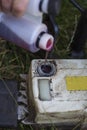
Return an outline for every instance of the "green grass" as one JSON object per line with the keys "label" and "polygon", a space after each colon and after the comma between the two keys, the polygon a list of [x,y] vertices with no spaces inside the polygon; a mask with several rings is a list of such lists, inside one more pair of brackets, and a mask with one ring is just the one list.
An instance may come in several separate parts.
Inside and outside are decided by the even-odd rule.
{"label": "green grass", "polygon": [[[28,73],[29,67],[32,59],[35,59],[45,57],[44,53],[43,56],[41,51],[34,54],[14,45],[11,43],[4,40],[0,39],[0,77],[3,78],[10,79],[14,79],[14,78],[18,80],[19,82],[19,74],[22,73]],[[72,38],[75,28],[79,18],[80,14],[77,10],[77,9],[72,6],[68,1],[69,0],[63,0],[62,4],[62,8],[59,15],[56,18],[56,22],[58,23],[60,32],[57,40],[57,44],[55,46],[54,52],[57,56],[57,58],[67,58],[67,55],[69,51],[68,48],[70,44],[70,42]],[[33,130],[32,127],[29,127],[27,128],[20,124],[18,129],[22,130],[26,129],[31,130]],[[87,7],[87,1],[85,0],[77,0],[85,7]],[[41,128],[41,130],[44,130],[44,128]],[[52,130],[54,130],[54,128],[49,129]],[[85,49],[86,50],[87,50],[86,46]]]}

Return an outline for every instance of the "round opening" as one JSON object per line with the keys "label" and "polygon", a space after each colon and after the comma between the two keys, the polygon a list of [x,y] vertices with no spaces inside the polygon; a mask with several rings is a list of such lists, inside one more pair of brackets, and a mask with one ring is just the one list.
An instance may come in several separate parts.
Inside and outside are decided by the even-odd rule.
{"label": "round opening", "polygon": [[53,42],[50,38],[47,43],[46,47],[49,51],[53,46]]}
{"label": "round opening", "polygon": [[51,76],[55,74],[56,72],[56,66],[52,63],[48,62],[46,63],[44,62],[40,64],[37,68],[37,70],[40,76],[47,76],[45,77],[50,76]]}
{"label": "round opening", "polygon": [[52,71],[52,67],[49,65],[43,65],[42,64],[41,69],[44,73],[50,73]]}

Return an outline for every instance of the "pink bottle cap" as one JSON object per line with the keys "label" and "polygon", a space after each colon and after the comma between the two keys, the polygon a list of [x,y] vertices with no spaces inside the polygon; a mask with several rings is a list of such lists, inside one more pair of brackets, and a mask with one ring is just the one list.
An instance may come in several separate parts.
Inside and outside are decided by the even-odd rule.
{"label": "pink bottle cap", "polygon": [[54,43],[54,39],[52,35],[46,33],[43,35],[42,36],[39,42],[39,48],[44,49],[42,50],[50,51],[52,48]]}

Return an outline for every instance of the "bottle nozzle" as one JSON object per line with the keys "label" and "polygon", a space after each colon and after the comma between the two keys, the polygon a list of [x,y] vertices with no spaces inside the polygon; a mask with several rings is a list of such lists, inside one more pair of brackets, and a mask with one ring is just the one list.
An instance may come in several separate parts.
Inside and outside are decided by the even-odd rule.
{"label": "bottle nozzle", "polygon": [[39,48],[44,49],[42,50],[50,51],[51,50],[53,46],[54,40],[53,36],[52,36],[49,34],[45,33],[45,35],[44,33],[40,39],[39,44]]}

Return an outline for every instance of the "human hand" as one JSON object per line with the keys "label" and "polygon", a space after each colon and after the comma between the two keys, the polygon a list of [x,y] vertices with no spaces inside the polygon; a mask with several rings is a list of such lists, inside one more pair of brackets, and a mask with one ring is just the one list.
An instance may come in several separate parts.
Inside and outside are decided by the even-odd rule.
{"label": "human hand", "polygon": [[29,0],[0,0],[0,9],[1,11],[6,13],[10,13],[16,16],[18,16],[18,17],[23,15],[27,7]]}

